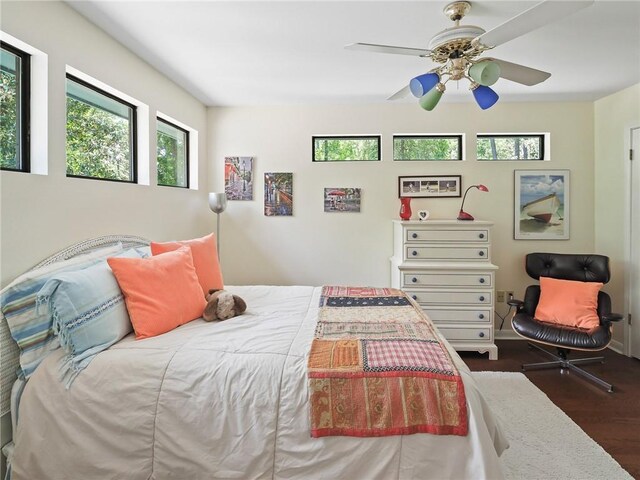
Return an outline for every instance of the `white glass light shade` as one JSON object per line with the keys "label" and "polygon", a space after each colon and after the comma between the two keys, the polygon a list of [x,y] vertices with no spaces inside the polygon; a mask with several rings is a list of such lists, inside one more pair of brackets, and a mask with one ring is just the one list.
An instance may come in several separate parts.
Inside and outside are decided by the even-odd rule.
{"label": "white glass light shade", "polygon": [[227,204],[227,200],[226,193],[209,193],[209,204],[210,208],[214,213],[219,214],[225,211]]}

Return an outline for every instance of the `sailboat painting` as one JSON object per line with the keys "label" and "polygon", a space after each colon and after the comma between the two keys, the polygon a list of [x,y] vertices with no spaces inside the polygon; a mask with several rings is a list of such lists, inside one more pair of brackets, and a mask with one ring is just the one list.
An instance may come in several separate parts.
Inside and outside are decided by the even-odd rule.
{"label": "sailboat painting", "polygon": [[542,239],[555,240],[562,240],[569,239],[569,224],[570,174],[569,170],[515,170],[514,239],[537,240]]}

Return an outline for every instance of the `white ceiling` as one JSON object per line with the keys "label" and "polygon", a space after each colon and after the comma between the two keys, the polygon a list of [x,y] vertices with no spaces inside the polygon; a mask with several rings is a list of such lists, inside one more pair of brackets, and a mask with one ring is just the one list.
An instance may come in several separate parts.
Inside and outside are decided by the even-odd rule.
{"label": "white ceiling", "polygon": [[[206,104],[230,106],[242,105],[385,102],[387,97],[406,85],[411,78],[432,68],[430,60],[416,57],[348,51],[343,48],[345,44],[360,42],[425,48],[433,34],[454,24],[441,12],[448,1],[172,1],[101,1],[87,0],[68,4]],[[552,77],[542,84],[528,87],[501,79],[492,87],[501,95],[501,101],[564,101],[593,100],[640,82],[640,1],[601,1],[592,6],[495,48],[491,56],[550,72]],[[537,3],[533,1],[475,1],[463,24],[473,24],[489,30]],[[453,81],[448,86],[443,102],[473,101],[465,80],[457,87]]]}

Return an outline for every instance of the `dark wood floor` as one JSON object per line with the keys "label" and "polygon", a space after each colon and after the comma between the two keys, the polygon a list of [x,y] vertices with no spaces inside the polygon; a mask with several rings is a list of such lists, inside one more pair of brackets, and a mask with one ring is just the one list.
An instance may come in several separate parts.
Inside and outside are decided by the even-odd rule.
{"label": "dark wood floor", "polygon": [[[605,357],[605,363],[585,365],[584,369],[614,385],[614,393],[610,393],[574,374],[560,374],[560,369],[525,372],[525,375],[594,440],[601,446],[636,479],[640,479],[640,360],[623,356],[608,349],[598,353]],[[507,341],[497,341],[499,352],[499,361],[489,361],[486,354],[482,355],[474,352],[459,352],[472,371],[521,371],[521,364],[547,361],[543,354],[529,349],[526,342],[517,340]],[[569,358],[577,358],[596,355],[586,355],[581,352],[572,352]]]}

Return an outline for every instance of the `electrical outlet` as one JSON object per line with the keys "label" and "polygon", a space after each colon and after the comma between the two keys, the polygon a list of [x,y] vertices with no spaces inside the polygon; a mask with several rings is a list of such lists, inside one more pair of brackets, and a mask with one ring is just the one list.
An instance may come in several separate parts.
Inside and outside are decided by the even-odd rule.
{"label": "electrical outlet", "polygon": [[498,303],[505,303],[511,299],[513,298],[513,291],[508,291],[498,290],[496,293],[497,298],[496,299]]}

